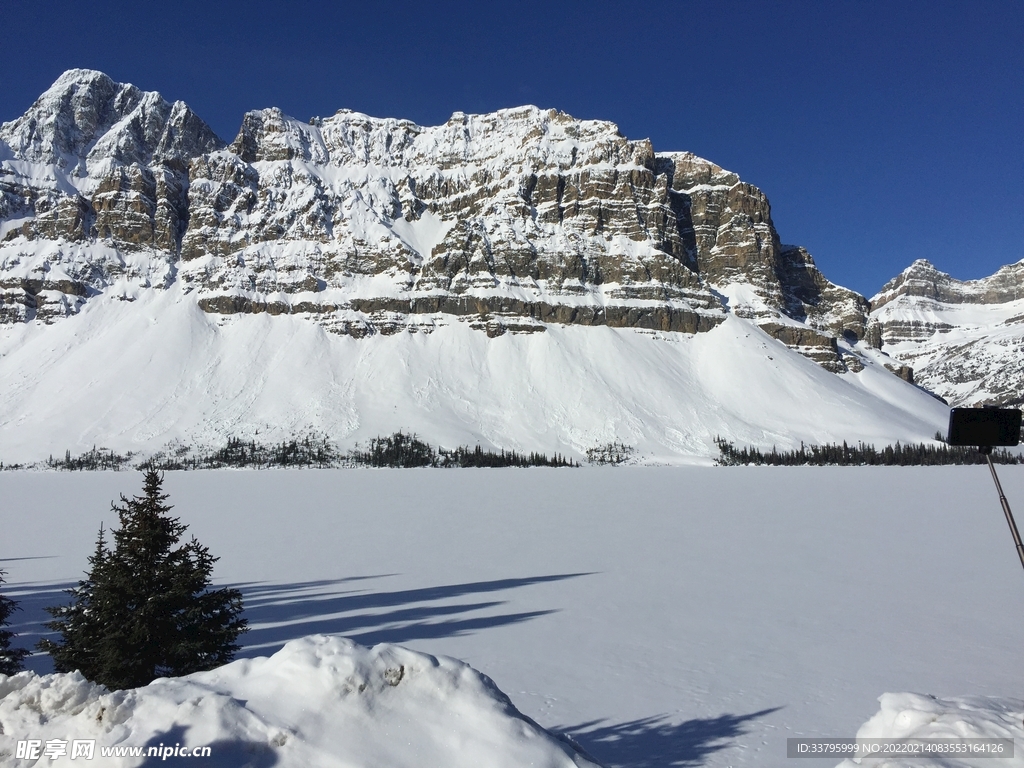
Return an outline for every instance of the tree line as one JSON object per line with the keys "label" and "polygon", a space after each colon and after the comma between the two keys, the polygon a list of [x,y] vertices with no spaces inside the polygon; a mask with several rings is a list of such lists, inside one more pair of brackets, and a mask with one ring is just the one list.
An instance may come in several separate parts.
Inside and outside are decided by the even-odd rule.
{"label": "tree line", "polygon": [[[492,467],[575,467],[578,463],[557,453],[552,456],[536,451],[527,453],[502,449],[494,451],[477,446],[462,446],[452,449],[436,448],[413,434],[400,431],[391,435],[372,438],[365,448],[357,446],[352,451],[342,451],[326,436],[316,435],[270,443],[229,436],[222,447],[205,449],[177,443],[144,459],[131,452],[121,454],[106,448],[93,448],[79,455],[72,455],[68,449],[63,457],[49,457],[42,467],[61,471],[122,470],[130,469],[168,471],[231,468],[334,468],[359,466],[382,467],[428,467],[451,468]],[[0,462],[0,469],[25,469],[24,465],[4,465]]]}
{"label": "tree line", "polygon": [[[799,449],[781,451],[774,447],[766,452],[754,447],[737,448],[729,441],[716,436],[715,441],[721,454],[716,463],[723,466],[754,465],[785,466],[811,465],[824,466],[923,466],[985,464],[987,459],[975,447],[920,443],[903,445],[898,442],[880,449],[862,442],[853,447],[847,443],[805,446],[802,442]],[[994,449],[991,455],[993,462],[1003,464],[1024,464],[1024,456],[1002,449]]]}
{"label": "tree line", "polygon": [[536,466],[565,467],[580,466],[575,462],[557,453],[550,457],[543,453],[533,452],[527,454],[503,449],[497,452],[486,450],[478,445],[473,448],[464,446],[449,450],[440,447],[436,450],[429,444],[419,439],[416,435],[398,432],[389,436],[373,438],[365,450],[356,449],[351,455],[354,464],[375,467],[398,467],[402,468],[425,467],[458,468],[483,467],[532,467]]}

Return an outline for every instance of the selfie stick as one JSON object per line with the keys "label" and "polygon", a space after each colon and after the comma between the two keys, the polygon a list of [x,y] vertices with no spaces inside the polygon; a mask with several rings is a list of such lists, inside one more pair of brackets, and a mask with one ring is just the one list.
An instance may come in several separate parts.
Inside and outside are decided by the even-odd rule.
{"label": "selfie stick", "polygon": [[980,408],[952,408],[949,415],[948,444],[954,446],[976,446],[979,453],[985,456],[999,496],[1001,505],[1012,534],[1019,558],[1024,567],[1024,547],[1007,500],[1000,483],[991,457],[993,446],[1019,446],[1022,435],[1021,426],[1024,415],[1019,409],[984,406]]}
{"label": "selfie stick", "polygon": [[1022,566],[1024,566],[1024,547],[1007,499],[1003,491],[991,458],[992,446],[981,446],[978,451],[985,455],[996,487],[1005,516],[1011,531]]}

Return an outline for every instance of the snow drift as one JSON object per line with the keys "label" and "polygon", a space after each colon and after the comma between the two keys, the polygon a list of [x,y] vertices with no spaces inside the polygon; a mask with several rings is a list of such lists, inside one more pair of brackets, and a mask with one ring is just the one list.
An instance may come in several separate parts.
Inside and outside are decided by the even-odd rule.
{"label": "snow drift", "polygon": [[[458,660],[427,655],[384,643],[368,649],[343,638],[320,635],[294,640],[273,656],[240,660],[211,671],[173,679],[160,679],[140,689],[112,692],[88,682],[77,673],[40,676],[30,672],[0,678],[0,763],[12,760],[18,739],[96,739],[96,759],[102,746],[211,746],[211,755],[202,764],[238,768],[242,766],[351,766],[500,768],[526,765],[550,768],[597,766],[518,711],[490,679]],[[144,764],[145,757],[106,757],[103,765],[132,766]],[[51,762],[44,758],[38,763],[56,766],[77,764],[65,755]]]}
{"label": "snow drift", "polygon": [[963,697],[941,698],[911,693],[886,693],[879,698],[881,710],[864,724],[857,733],[857,739],[977,739],[981,738],[1018,739],[1013,759],[981,758],[945,758],[941,760],[920,758],[844,760],[838,768],[854,768],[858,766],[883,766],[887,768],[923,768],[927,766],[946,768],[993,768],[997,766],[1024,766],[1024,755],[1020,750],[1020,739],[1024,738],[1022,719],[1024,715],[1024,701],[992,697]]}

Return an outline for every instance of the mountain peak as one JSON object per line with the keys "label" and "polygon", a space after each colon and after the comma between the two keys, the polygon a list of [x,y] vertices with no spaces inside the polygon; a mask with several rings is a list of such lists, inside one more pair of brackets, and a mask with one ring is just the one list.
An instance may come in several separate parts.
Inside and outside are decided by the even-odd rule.
{"label": "mountain peak", "polygon": [[65,72],[36,101],[22,117],[0,126],[0,137],[10,148],[16,158],[82,172],[84,163],[91,159],[110,159],[123,164],[165,162],[179,165],[191,157],[222,147],[224,143],[182,102],[168,103],[158,92],[145,92],[133,85],[118,83],[102,72],[88,69],[73,69]]}
{"label": "mountain peak", "polygon": [[940,270],[926,259],[918,259],[885,285],[871,300],[874,311],[901,297],[915,297],[950,304],[1000,304],[1024,298],[1024,286],[1021,281],[1024,276],[1024,261],[1002,267],[995,274],[976,280],[959,280]]}
{"label": "mountain peak", "polygon": [[71,86],[98,83],[117,85],[109,76],[102,72],[97,70],[82,68],[76,68],[68,70],[61,74],[58,78],[44,94],[45,95],[55,91],[61,91]]}

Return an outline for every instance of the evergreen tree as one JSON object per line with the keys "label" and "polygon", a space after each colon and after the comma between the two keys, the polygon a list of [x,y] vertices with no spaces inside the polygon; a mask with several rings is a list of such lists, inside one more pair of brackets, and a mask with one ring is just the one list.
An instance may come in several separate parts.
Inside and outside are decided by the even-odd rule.
{"label": "evergreen tree", "polygon": [[[30,652],[26,649],[10,648],[11,641],[15,635],[10,631],[3,628],[9,625],[9,617],[15,610],[19,610],[15,601],[0,594],[0,674],[9,675],[17,674],[22,668],[22,659]],[[0,569],[0,586],[2,586],[6,572]]]}
{"label": "evergreen tree", "polygon": [[102,612],[99,608],[99,600],[110,595],[109,591],[98,590],[96,586],[105,584],[104,569],[108,555],[103,527],[101,525],[94,554],[87,558],[91,567],[84,580],[79,581],[78,586],[65,592],[73,598],[69,605],[45,608],[54,620],[45,625],[63,636],[63,644],[58,644],[48,639],[41,640],[38,644],[39,649],[50,654],[53,659],[56,670],[62,672],[78,670],[88,679],[98,681],[102,675],[99,657],[99,650],[103,635]]}
{"label": "evergreen tree", "polygon": [[88,559],[92,569],[76,589],[69,590],[71,604],[47,609],[54,620],[46,625],[62,635],[62,644],[42,640],[40,647],[51,654],[58,671],[80,670],[85,677],[113,689],[137,688],[163,676],[177,676],[214,668],[231,660],[238,647],[235,640],[246,629],[240,592],[232,589],[210,590],[214,557],[194,537],[187,544],[178,543],[188,527],[169,515],[161,475],[152,469],[145,474],[143,495],[111,505],[120,520],[120,529],[112,531],[113,549],[108,548],[101,529],[94,554]]}

